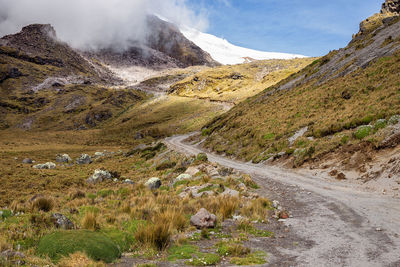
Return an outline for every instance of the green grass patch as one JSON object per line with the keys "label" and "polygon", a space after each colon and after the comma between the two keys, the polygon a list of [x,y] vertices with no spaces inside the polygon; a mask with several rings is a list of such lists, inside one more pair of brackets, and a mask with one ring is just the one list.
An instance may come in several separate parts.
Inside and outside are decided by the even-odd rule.
{"label": "green grass patch", "polygon": [[132,234],[125,232],[122,231],[118,229],[107,229],[100,231],[103,233],[108,237],[117,245],[121,252],[128,251],[130,248],[134,243],[134,238]]}
{"label": "green grass patch", "polygon": [[172,246],[168,251],[168,261],[175,261],[181,259],[191,259],[193,255],[198,253],[198,247],[192,245],[186,244],[185,245],[179,246]]}
{"label": "green grass patch", "polygon": [[61,257],[66,256],[78,251],[86,253],[91,259],[108,263],[112,262],[121,256],[121,252],[116,244],[109,237],[102,233],[85,230],[78,230],[76,231],[58,231],[44,236],[39,242],[37,250],[37,254],[41,256],[49,256],[52,261],[57,262]]}
{"label": "green grass patch", "polygon": [[196,258],[191,259],[185,262],[186,264],[194,266],[209,266],[218,264],[221,260],[220,256],[216,254],[210,253],[198,253]]}
{"label": "green grass patch", "polygon": [[355,138],[361,140],[370,135],[372,131],[372,126],[368,125],[364,125],[359,127],[354,134]]}
{"label": "green grass patch", "polygon": [[254,265],[259,265],[264,264],[267,262],[265,258],[267,254],[261,251],[258,251],[256,252],[248,254],[246,257],[233,257],[230,261],[231,264],[240,265],[247,265],[245,266]]}

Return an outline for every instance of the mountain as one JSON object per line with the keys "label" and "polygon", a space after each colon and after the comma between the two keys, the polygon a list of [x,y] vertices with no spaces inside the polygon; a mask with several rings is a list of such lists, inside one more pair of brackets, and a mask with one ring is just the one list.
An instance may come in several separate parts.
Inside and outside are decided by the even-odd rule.
{"label": "mountain", "polygon": [[180,29],[182,33],[186,38],[190,40],[202,49],[210,54],[212,58],[222,64],[239,64],[249,62],[256,60],[279,59],[286,59],[303,58],[306,56],[300,55],[283,53],[269,52],[264,52],[241,47],[234,45],[230,43],[226,40],[215,36],[210,34],[204,33],[192,28],[186,27],[181,27]]}
{"label": "mountain", "polygon": [[141,66],[155,69],[176,68],[182,68],[199,65],[215,66],[219,64],[212,59],[210,55],[195,44],[187,39],[174,24],[161,19],[153,15],[148,15],[147,20],[148,36],[143,42],[132,42],[128,49],[121,51],[110,48],[102,49],[99,51],[94,51],[87,53],[90,57],[99,59],[108,64],[114,66]]}
{"label": "mountain", "polygon": [[[281,157],[290,160],[292,166],[297,167],[308,161],[316,164],[333,153],[337,153],[335,159],[341,164],[350,164],[348,160],[356,151],[360,151],[363,157],[373,158],[369,153],[377,153],[378,149],[399,145],[400,134],[396,127],[400,113],[400,80],[399,76],[400,62],[400,30],[399,1],[386,1],[380,13],[374,15],[361,23],[360,31],[345,48],[334,51],[315,61],[305,68],[277,84],[266,89],[257,95],[246,100],[208,124],[203,130],[204,146],[211,150],[247,161],[259,162],[276,160]],[[359,177],[366,175],[369,167],[363,165],[367,160],[357,165],[362,172]]]}

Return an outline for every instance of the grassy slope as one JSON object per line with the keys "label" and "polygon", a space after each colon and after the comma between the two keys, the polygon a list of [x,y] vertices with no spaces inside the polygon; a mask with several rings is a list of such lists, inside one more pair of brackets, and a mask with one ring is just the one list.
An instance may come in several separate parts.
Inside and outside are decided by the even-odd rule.
{"label": "grassy slope", "polygon": [[[305,79],[316,73],[336,55],[336,50],[325,57],[315,62],[300,72],[281,82],[278,86],[272,87],[256,96],[245,101],[209,124],[203,131],[203,135],[208,135],[205,146],[218,152],[236,156],[242,159],[258,161],[267,159],[273,154],[283,151],[293,153],[296,148],[307,148],[311,155],[315,151],[314,156],[334,149],[349,142],[355,143],[360,141],[352,136],[357,126],[367,124],[381,118],[388,118],[392,115],[400,113],[400,79],[398,73],[400,65],[400,51],[395,52],[392,56],[383,57],[373,60],[365,69],[359,68],[353,73],[318,84],[319,77],[311,79]],[[305,135],[314,139],[301,138],[291,147],[288,139],[298,130],[306,126],[310,127]],[[288,90],[274,90],[294,80],[297,84]],[[389,42],[385,41],[381,46],[388,46],[392,49],[399,45],[396,40]],[[375,36],[375,32],[365,36],[366,40]],[[303,82],[298,82],[297,77],[304,77]],[[354,49],[354,41],[348,49]],[[364,48],[358,46],[355,51]],[[340,69],[336,73],[340,73],[344,69]],[[358,42],[363,42],[359,36]]]}
{"label": "grassy slope", "polygon": [[192,99],[175,96],[167,96],[160,99],[147,101],[128,110],[117,119],[110,122],[102,131],[98,139],[106,143],[133,144],[136,142],[143,142],[143,140],[135,140],[134,136],[139,132],[144,136],[147,141],[165,137],[170,135],[200,130],[202,126],[217,116],[223,113],[224,109],[222,105],[212,103],[202,100]]}
{"label": "grassy slope", "polygon": [[268,87],[273,85],[293,73],[298,71],[315,60],[311,58],[303,58],[305,59],[281,60],[272,60],[258,61],[251,63],[228,66],[222,66],[203,70],[175,84],[171,87],[170,91],[180,96],[202,98],[220,101],[225,101],[234,103],[238,103],[245,99],[258,93]]}

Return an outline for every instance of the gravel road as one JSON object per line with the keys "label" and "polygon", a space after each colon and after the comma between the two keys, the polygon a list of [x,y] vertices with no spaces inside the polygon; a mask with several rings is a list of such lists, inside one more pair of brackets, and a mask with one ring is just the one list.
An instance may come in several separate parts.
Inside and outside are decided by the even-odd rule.
{"label": "gravel road", "polygon": [[[209,160],[251,175],[262,188],[261,193],[270,198],[277,199],[294,215],[284,223],[290,228],[294,235],[299,236],[303,240],[307,240],[305,244],[278,247],[272,251],[266,251],[270,256],[267,266],[353,266],[372,267],[381,266],[400,267],[400,200],[365,191],[355,185],[351,186],[331,180],[327,180],[312,173],[301,172],[258,164],[244,163],[213,154],[207,153]],[[200,147],[184,142],[190,135],[167,137],[166,144],[173,149],[188,154],[195,154],[204,152]]]}

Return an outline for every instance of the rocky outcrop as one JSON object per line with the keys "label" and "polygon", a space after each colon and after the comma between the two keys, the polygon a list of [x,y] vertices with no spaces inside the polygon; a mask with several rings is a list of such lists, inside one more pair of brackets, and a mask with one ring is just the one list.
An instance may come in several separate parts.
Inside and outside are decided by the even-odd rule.
{"label": "rocky outcrop", "polygon": [[56,156],[56,162],[61,163],[71,163],[72,161],[71,157],[67,154],[60,154]]}
{"label": "rocky outcrop", "polygon": [[382,5],[381,13],[383,14],[387,13],[391,13],[400,14],[400,0],[386,0]]}
{"label": "rocky outcrop", "polygon": [[86,154],[82,154],[76,161],[76,163],[81,165],[85,164],[89,164],[92,163],[92,160],[90,156]]}
{"label": "rocky outcrop", "polygon": [[51,162],[48,162],[44,164],[38,164],[34,166],[33,167],[33,168],[38,169],[54,169],[56,168],[56,164]]}
{"label": "rocky outcrop", "polygon": [[99,182],[103,182],[104,180],[111,179],[112,177],[111,173],[107,171],[99,169],[96,169],[93,175],[87,179],[88,184],[89,183],[93,183],[94,184]]}
{"label": "rocky outcrop", "polygon": [[54,224],[57,228],[60,228],[65,230],[69,230],[74,229],[75,226],[74,225],[71,220],[68,219],[65,215],[57,213],[53,214],[52,214],[51,218]]}

